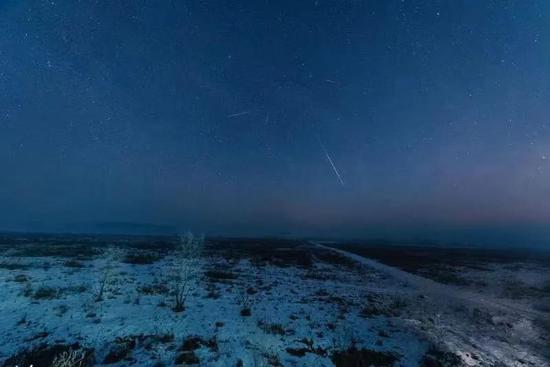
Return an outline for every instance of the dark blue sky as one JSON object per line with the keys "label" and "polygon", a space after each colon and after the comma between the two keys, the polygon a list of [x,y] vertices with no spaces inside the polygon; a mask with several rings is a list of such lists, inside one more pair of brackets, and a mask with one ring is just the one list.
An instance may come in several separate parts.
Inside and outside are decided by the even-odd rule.
{"label": "dark blue sky", "polygon": [[419,235],[428,237],[447,231],[482,233],[539,241],[550,220],[550,4],[546,1],[171,1],[2,1],[0,10],[0,228],[31,230],[90,230],[99,222],[151,223],[226,233],[312,234],[341,236],[382,235]]}

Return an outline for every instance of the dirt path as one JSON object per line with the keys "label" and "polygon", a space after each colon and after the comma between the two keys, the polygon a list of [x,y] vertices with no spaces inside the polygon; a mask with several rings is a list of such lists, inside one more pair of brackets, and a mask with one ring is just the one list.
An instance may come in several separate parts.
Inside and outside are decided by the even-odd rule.
{"label": "dirt path", "polygon": [[447,299],[453,302],[459,302],[465,306],[474,306],[507,313],[511,313],[530,320],[535,320],[538,318],[550,318],[549,314],[534,310],[483,294],[470,291],[449,285],[443,284],[402,270],[362,256],[343,250],[321,244],[316,242],[311,242],[317,247],[337,252],[353,260],[386,274],[415,288],[419,291],[438,299]]}

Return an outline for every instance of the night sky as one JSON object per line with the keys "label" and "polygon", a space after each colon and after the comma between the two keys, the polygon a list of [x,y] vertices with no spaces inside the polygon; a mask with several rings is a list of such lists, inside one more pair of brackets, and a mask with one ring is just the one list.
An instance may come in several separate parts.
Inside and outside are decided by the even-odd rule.
{"label": "night sky", "polygon": [[105,227],[158,225],[213,233],[340,236],[444,237],[450,240],[488,238],[540,243],[549,237],[550,219],[550,3],[546,0],[520,1],[298,1],[268,0],[192,1],[10,1],[0,1],[0,229],[90,231]]}

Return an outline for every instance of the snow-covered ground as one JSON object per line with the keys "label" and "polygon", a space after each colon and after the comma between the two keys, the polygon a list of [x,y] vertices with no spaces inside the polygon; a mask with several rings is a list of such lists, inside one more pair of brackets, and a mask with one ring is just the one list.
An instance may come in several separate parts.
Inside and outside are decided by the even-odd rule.
{"label": "snow-covered ground", "polygon": [[[195,269],[197,277],[188,283],[190,291],[183,312],[174,312],[174,271],[181,255],[176,251],[159,252],[124,248],[108,251],[103,247],[90,256],[26,256],[7,250],[0,259],[0,363],[9,366],[28,361],[33,350],[35,355],[58,346],[58,352],[71,345],[74,350],[87,350],[96,365],[157,365],[192,364],[206,366],[344,366],[410,366],[465,365],[548,366],[548,355],[544,354],[549,339],[539,317],[547,314],[527,315],[460,298],[446,296],[441,292],[432,292],[389,268],[375,265],[350,254],[304,244],[296,248],[275,248],[268,256],[217,249],[205,251]],[[304,263],[294,260],[304,257],[308,260]],[[98,297],[103,282],[103,297]]]}
{"label": "snow-covered ground", "polygon": [[[468,365],[501,365],[520,366],[525,365],[544,366],[549,365],[550,349],[549,327],[550,317],[548,303],[546,308],[540,306],[550,300],[547,287],[550,276],[549,268],[520,262],[514,265],[490,264],[486,269],[478,270],[464,267],[460,269],[460,275],[469,281],[467,286],[453,286],[437,282],[340,249],[334,249],[340,253],[366,266],[389,275],[394,279],[400,280],[417,291],[426,304],[419,308],[427,307],[436,314],[427,320],[435,319],[436,330],[429,331],[441,334],[434,339],[443,340],[446,347],[462,357],[464,363]],[[516,293],[524,297],[509,297],[507,284],[516,284]],[[418,310],[411,309],[417,320],[424,318],[418,315]],[[483,279],[484,283],[481,289],[475,284]],[[532,283],[526,285],[520,279],[529,279]],[[318,247],[328,249],[320,243]],[[450,268],[450,273],[458,270]]]}

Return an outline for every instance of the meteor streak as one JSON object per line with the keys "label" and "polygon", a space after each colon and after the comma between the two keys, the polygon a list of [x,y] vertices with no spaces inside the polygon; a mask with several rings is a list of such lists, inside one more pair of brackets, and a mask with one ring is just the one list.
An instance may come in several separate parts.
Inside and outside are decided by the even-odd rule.
{"label": "meteor streak", "polygon": [[241,112],[228,115],[227,117],[230,118],[246,115],[250,113],[250,111],[245,111]]}
{"label": "meteor streak", "polygon": [[318,141],[320,146],[324,153],[334,172],[336,176],[342,187],[346,187],[345,186],[344,182],[340,174],[331,157],[321,141],[319,137],[318,136]]}

